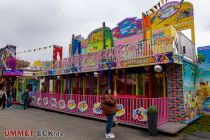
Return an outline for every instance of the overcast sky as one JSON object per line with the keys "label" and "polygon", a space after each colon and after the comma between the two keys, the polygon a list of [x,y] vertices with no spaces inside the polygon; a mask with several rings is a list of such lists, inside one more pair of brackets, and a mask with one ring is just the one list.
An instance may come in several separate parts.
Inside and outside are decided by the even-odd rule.
{"label": "overcast sky", "polygon": [[[123,19],[127,17],[137,17],[141,18],[141,13],[149,9],[161,0],[0,0],[0,46],[3,47],[7,44],[17,45],[17,51],[21,51],[36,48],[47,46],[55,44],[60,45],[64,47],[64,57],[68,57],[68,45],[71,41],[72,34],[81,34],[85,37],[93,30],[101,26],[103,21],[105,21],[107,26],[112,28]],[[210,11],[209,0],[188,0],[194,4],[196,40],[196,46],[210,45]],[[43,60],[52,59],[52,49],[48,49],[47,51],[42,51],[35,53],[26,53],[23,55],[19,55],[20,58],[30,61],[39,59]]]}

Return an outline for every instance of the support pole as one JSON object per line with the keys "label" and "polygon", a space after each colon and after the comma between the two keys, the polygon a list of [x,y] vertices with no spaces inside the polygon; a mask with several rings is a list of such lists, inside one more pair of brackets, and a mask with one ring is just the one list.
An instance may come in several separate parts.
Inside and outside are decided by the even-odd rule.
{"label": "support pole", "polygon": [[117,92],[117,75],[114,75],[114,93],[116,96]]}
{"label": "support pole", "polygon": [[61,76],[60,83],[60,90],[61,88],[60,92],[62,95],[63,91],[63,80]]}
{"label": "support pole", "polygon": [[68,88],[68,94],[72,93],[71,92],[71,87],[70,78],[68,78],[67,86]]}
{"label": "support pole", "polygon": [[108,73],[108,88],[111,89],[111,70],[109,68]]}
{"label": "support pole", "polygon": [[151,76],[149,76],[149,98],[152,98],[152,85]]}
{"label": "support pole", "polygon": [[85,77],[81,78],[83,79],[83,95],[85,95],[85,81],[86,81]]}
{"label": "support pole", "polygon": [[165,98],[166,96],[166,76],[164,75],[166,75],[164,71],[163,76],[163,92]]}
{"label": "support pole", "polygon": [[143,97],[145,97],[145,84],[146,86],[145,79],[145,75],[143,75],[142,86],[143,84]]}
{"label": "support pole", "polygon": [[99,88],[100,82],[100,77],[97,77],[97,103],[99,99],[98,100],[99,97],[100,92],[99,94],[100,91],[99,89],[100,87]]}
{"label": "support pole", "polygon": [[138,92],[139,79],[139,74],[136,74],[136,94],[138,97],[139,90]]}

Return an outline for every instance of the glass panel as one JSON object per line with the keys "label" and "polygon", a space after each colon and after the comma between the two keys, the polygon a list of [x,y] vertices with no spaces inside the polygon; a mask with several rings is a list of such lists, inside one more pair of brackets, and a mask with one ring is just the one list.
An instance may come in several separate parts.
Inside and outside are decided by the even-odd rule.
{"label": "glass panel", "polygon": [[68,93],[66,84],[67,80],[65,79],[63,79],[63,84],[62,82],[63,88],[63,93],[67,94]]}
{"label": "glass panel", "polygon": [[126,94],[129,95],[136,95],[136,74],[126,74]]}
{"label": "glass panel", "polygon": [[156,73],[152,76],[155,77],[153,81],[152,79],[152,88],[153,86],[152,91],[152,97],[154,98],[161,97],[165,96],[164,95],[163,91],[164,93],[164,88],[166,88],[164,85],[163,79],[164,77],[163,73]]}
{"label": "glass panel", "polygon": [[143,75],[145,74],[142,73],[137,74],[138,76],[138,95],[143,95]]}
{"label": "glass panel", "polygon": [[50,87],[49,92],[52,93],[53,93],[53,87],[54,89],[53,83],[53,79],[50,79]]}
{"label": "glass panel", "polygon": [[90,87],[91,79],[87,77],[84,78],[85,82],[85,93],[86,95],[90,95]]}
{"label": "glass panel", "polygon": [[32,93],[33,87],[33,85],[31,84],[27,84],[26,87],[30,93],[31,91]]}
{"label": "glass panel", "polygon": [[83,78],[81,77],[79,78],[78,79],[78,89],[79,87],[78,92],[79,94],[83,94]]}
{"label": "glass panel", "polygon": [[149,97],[149,75],[151,74],[145,74],[143,77],[143,79],[144,83],[143,81],[144,87],[144,93],[143,94],[147,97]]}
{"label": "glass panel", "polygon": [[92,93],[93,95],[97,95],[97,78],[93,77],[95,78],[92,78]]}
{"label": "glass panel", "polygon": [[105,76],[101,77],[100,76],[99,85],[99,94],[102,94],[100,95],[105,94],[105,89],[107,88],[108,84],[108,83]]}
{"label": "glass panel", "polygon": [[59,84],[59,80],[55,80],[55,93],[59,93],[59,88],[58,90]]}
{"label": "glass panel", "polygon": [[77,94],[77,79],[76,78],[72,78],[71,82],[72,84],[72,94]]}
{"label": "glass panel", "polygon": [[124,74],[122,75],[116,75],[116,79],[117,89],[117,94],[122,94],[120,95],[125,94],[124,88],[125,90],[125,75]]}

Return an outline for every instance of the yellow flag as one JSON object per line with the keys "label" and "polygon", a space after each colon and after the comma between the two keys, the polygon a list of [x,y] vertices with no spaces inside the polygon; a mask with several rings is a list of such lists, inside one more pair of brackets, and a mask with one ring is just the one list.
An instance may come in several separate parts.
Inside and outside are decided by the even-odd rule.
{"label": "yellow flag", "polygon": [[34,66],[39,67],[41,66],[41,61],[34,61]]}

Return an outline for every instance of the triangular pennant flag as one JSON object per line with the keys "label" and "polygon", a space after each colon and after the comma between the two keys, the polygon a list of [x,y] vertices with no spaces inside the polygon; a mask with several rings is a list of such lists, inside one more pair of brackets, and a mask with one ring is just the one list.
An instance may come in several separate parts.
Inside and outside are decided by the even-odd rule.
{"label": "triangular pennant flag", "polygon": [[165,0],[166,2],[167,4],[167,0]]}
{"label": "triangular pennant flag", "polygon": [[184,1],[185,0],[181,0],[180,4],[182,4]]}
{"label": "triangular pennant flag", "polygon": [[161,5],[159,1],[158,5],[161,10]]}
{"label": "triangular pennant flag", "polygon": [[37,49],[34,49],[34,53],[36,50]]}
{"label": "triangular pennant flag", "polygon": [[161,0],[162,4],[163,6],[164,4],[164,0]]}
{"label": "triangular pennant flag", "polygon": [[150,9],[151,12],[154,13],[153,9]]}
{"label": "triangular pennant flag", "polygon": [[146,10],[146,14],[148,17],[148,12]]}
{"label": "triangular pennant flag", "polygon": [[156,4],[154,7],[156,10],[158,9]]}
{"label": "triangular pennant flag", "polygon": [[51,48],[51,46],[48,47]]}

